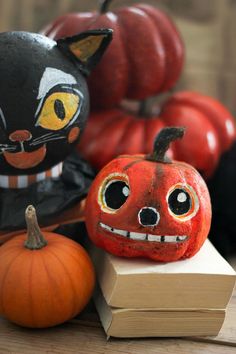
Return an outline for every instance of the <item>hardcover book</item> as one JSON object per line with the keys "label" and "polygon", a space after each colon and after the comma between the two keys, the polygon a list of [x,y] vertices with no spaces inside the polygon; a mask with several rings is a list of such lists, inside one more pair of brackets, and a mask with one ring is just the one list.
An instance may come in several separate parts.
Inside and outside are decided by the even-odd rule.
{"label": "hardcover book", "polygon": [[197,254],[189,259],[168,263],[159,263],[143,259],[131,259],[116,257],[106,252],[91,245],[89,252],[92,257],[95,267],[97,275],[98,283],[107,304],[112,307],[130,309],[140,309],[152,308],[164,310],[177,309],[225,309],[229,301],[232,294],[236,278],[235,271],[213,246],[208,239]]}
{"label": "hardcover book", "polygon": [[193,309],[185,310],[175,309],[171,310],[142,309],[129,309],[110,307],[106,302],[100,290],[97,289],[94,296],[94,301],[102,324],[107,336],[120,337],[172,337],[195,336],[217,335],[222,327],[225,317],[225,310],[221,309],[205,309],[199,310]]}

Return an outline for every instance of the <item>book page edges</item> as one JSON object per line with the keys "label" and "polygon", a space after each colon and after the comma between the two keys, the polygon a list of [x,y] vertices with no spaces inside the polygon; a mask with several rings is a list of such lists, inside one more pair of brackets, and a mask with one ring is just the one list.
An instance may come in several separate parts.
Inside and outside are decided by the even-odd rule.
{"label": "book page edges", "polygon": [[105,257],[103,261],[103,266],[101,267],[97,267],[97,277],[99,285],[105,297],[107,302],[109,303],[113,302],[112,299],[117,294],[120,292],[117,288],[117,281],[118,276],[109,257]]}
{"label": "book page edges", "polygon": [[172,311],[158,311],[155,309],[118,309],[108,306],[98,286],[94,295],[94,301],[101,321],[107,336],[118,337],[170,337],[204,335],[217,335],[222,327],[225,317],[225,309],[215,309],[199,310],[190,309],[183,311],[174,308]]}
{"label": "book page edges", "polygon": [[196,275],[186,274],[176,274],[156,275],[150,274],[150,276],[142,275],[132,276],[132,282],[129,276],[116,276],[115,288],[110,287],[110,292],[99,282],[101,288],[104,296],[108,304],[113,307],[126,308],[166,308],[217,308],[219,309],[226,308],[232,295],[236,279],[236,275],[212,275],[200,274]]}
{"label": "book page edges", "polygon": [[212,309],[212,312],[205,313],[191,312],[168,312],[170,313],[156,311],[150,312],[128,312],[115,313],[111,312],[112,315],[109,327],[104,328],[108,336],[117,337],[175,337],[200,336],[212,335],[217,336],[224,322],[225,316],[225,311],[218,312],[220,311],[214,312]]}
{"label": "book page edges", "polygon": [[[231,297],[236,279],[236,273],[223,257],[219,254],[208,239],[197,255],[187,260],[164,264],[156,263],[149,260],[131,259],[119,258],[107,253],[102,250],[92,246],[91,255],[95,265],[98,281],[108,305],[116,307],[133,308],[143,307],[168,308],[178,307],[183,308],[206,308],[210,307],[219,308],[225,308]],[[204,266],[205,272],[200,273],[202,260],[204,260]],[[210,273],[208,273],[206,263],[211,265]],[[182,271],[184,266],[185,272],[176,273],[176,268]],[[162,270],[168,268],[169,273]],[[215,272],[220,269],[219,273]],[[171,270],[175,270],[172,274]],[[216,267],[215,271],[212,270]]]}

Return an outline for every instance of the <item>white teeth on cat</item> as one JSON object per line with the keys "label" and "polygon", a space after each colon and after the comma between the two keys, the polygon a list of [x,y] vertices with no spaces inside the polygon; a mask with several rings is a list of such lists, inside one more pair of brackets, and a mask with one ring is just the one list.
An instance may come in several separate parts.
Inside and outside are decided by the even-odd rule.
{"label": "white teeth on cat", "polygon": [[188,239],[188,236],[184,235],[179,235],[181,236],[175,235],[159,235],[149,234],[143,233],[131,232],[124,230],[113,228],[103,223],[100,223],[100,226],[104,229],[112,233],[135,240],[165,243],[173,243],[182,242]]}

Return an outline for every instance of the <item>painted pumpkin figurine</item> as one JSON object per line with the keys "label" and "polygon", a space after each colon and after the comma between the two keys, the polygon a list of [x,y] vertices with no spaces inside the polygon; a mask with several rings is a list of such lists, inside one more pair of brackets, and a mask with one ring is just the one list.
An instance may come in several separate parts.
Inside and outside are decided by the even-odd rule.
{"label": "painted pumpkin figurine", "polygon": [[209,231],[211,219],[211,205],[207,186],[198,172],[191,166],[183,162],[172,161],[165,155],[170,143],[184,135],[184,128],[172,127],[166,127],[160,131],[155,141],[153,154],[147,155],[123,155],[113,160],[101,170],[95,179],[88,194],[86,206],[86,224],[89,236],[96,245],[117,256],[130,257],[143,257],[152,259],[156,261],[168,262],[191,257],[199,250],[207,237]]}

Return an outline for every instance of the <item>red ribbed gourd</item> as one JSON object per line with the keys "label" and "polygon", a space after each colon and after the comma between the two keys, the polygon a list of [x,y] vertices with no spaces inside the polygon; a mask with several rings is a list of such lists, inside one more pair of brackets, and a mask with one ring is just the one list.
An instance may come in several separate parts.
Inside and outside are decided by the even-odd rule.
{"label": "red ribbed gourd", "polygon": [[119,108],[105,111],[92,112],[89,119],[80,143],[78,149],[82,154],[96,169],[100,169],[111,160],[121,154],[149,154],[152,150],[152,144],[155,137],[163,127],[177,125],[186,127],[186,131],[185,138],[174,142],[171,147],[173,159],[184,161],[194,166],[207,179],[212,176],[223,153],[230,148],[235,139],[235,122],[234,118],[224,105],[212,98],[198,93],[185,91],[174,94],[167,100],[161,108],[159,114],[148,116],[131,113],[124,109]]}
{"label": "red ribbed gourd", "polygon": [[88,81],[91,97],[91,103],[93,108],[103,108],[112,107],[118,103],[124,98],[137,99],[143,99],[161,92],[164,92],[173,87],[180,75],[183,65],[184,51],[182,39],[174,23],[162,10],[147,4],[137,4],[130,6],[120,8],[110,11],[109,7],[111,0],[104,0],[99,11],[80,13],[72,13],[61,16],[54,21],[41,32],[53,39],[56,39],[75,34],[89,29],[104,28],[110,28],[114,30],[113,40],[107,52],[100,63],[90,77]]}

